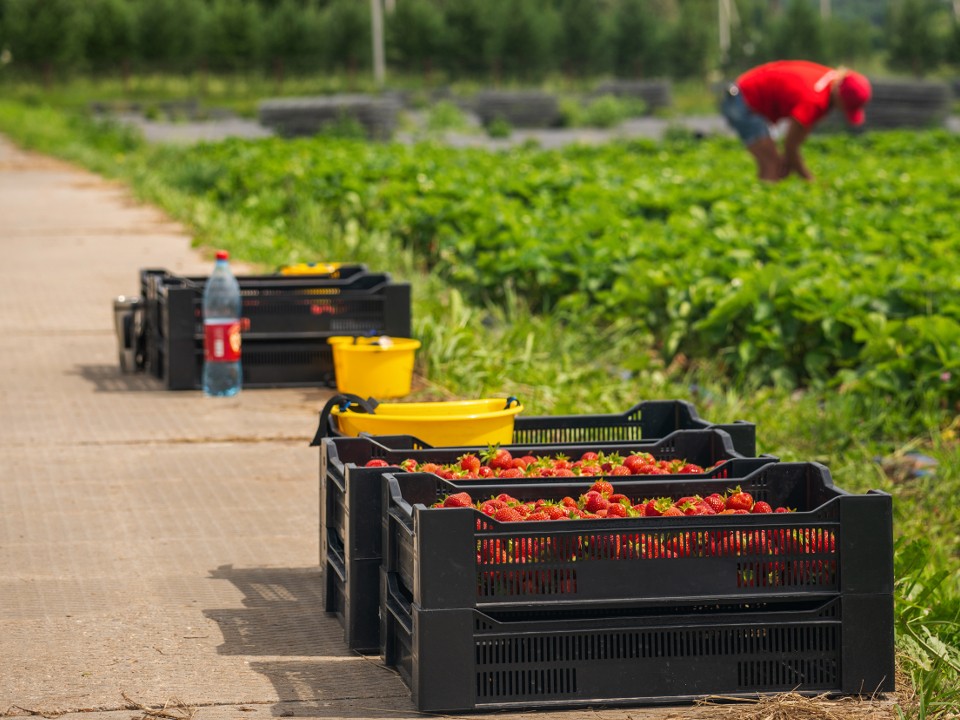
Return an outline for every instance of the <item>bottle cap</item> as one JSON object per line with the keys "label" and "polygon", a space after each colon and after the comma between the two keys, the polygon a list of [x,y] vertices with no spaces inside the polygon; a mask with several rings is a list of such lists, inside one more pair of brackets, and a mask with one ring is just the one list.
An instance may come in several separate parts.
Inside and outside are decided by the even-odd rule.
{"label": "bottle cap", "polygon": [[216,259],[219,260],[225,260],[229,258],[229,255],[227,251],[223,250],[219,250],[216,254]]}

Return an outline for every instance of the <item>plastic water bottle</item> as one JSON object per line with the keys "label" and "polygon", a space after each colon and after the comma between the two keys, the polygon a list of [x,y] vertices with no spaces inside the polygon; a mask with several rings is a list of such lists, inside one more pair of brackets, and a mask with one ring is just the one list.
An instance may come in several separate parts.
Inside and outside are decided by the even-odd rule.
{"label": "plastic water bottle", "polygon": [[213,272],[205,284],[203,295],[204,347],[204,362],[202,378],[203,393],[208,396],[225,397],[236,395],[240,390],[242,382],[241,353],[241,298],[239,284],[231,270],[227,251],[218,251]]}

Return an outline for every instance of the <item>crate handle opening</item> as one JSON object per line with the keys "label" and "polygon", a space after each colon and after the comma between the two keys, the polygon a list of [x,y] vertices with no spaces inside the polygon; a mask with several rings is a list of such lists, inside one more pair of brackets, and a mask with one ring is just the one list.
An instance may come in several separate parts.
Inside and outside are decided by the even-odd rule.
{"label": "crate handle opening", "polygon": [[328,427],[333,406],[337,406],[342,413],[355,404],[357,406],[355,411],[364,413],[375,414],[375,410],[379,403],[376,399],[370,397],[365,400],[360,396],[348,393],[340,393],[331,397],[321,410],[318,430],[310,446],[318,446],[322,439],[328,435]]}

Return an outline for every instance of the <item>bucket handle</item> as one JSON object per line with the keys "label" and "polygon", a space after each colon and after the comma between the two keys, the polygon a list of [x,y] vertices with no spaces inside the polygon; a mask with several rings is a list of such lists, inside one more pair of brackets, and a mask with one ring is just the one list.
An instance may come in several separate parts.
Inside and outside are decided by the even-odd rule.
{"label": "bucket handle", "polygon": [[338,405],[341,412],[353,407],[356,412],[374,414],[379,402],[370,396],[365,400],[360,396],[349,393],[340,393],[331,397],[324,406],[320,413],[320,418],[317,433],[309,446],[318,446],[324,437],[332,436],[336,434],[330,426],[332,421],[330,417],[333,407]]}
{"label": "bucket handle", "polygon": [[520,401],[514,396],[510,396],[506,399],[506,403],[504,409],[505,410],[510,409],[514,404],[519,405]]}

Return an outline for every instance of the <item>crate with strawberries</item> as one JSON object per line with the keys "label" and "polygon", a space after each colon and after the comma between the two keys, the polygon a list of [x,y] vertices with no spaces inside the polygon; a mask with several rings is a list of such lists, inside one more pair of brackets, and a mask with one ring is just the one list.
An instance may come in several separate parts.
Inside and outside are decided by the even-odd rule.
{"label": "crate with strawberries", "polygon": [[[333,528],[353,551],[364,557],[380,554],[378,512],[367,512],[379,508],[380,494],[379,477],[388,470],[431,472],[447,480],[493,479],[504,485],[526,479],[550,480],[555,477],[622,475],[694,474],[715,477],[739,477],[776,458],[746,458],[734,450],[728,433],[717,428],[693,431],[676,431],[663,438],[646,441],[616,442],[602,444],[512,445],[493,448],[405,447],[405,439],[398,437],[348,437],[326,438],[320,441],[321,527]],[[345,518],[351,505],[363,508],[365,518],[378,516],[369,529],[360,528],[348,538],[344,532]]]}
{"label": "crate with strawberries", "polygon": [[744,458],[733,449],[730,437],[724,430],[714,429],[677,431],[659,439],[626,443],[507,446],[492,448],[415,448],[408,437],[335,437],[321,439],[320,487],[321,503],[320,544],[327,610],[337,616],[344,628],[346,640],[351,649],[375,653],[379,647],[378,606],[369,604],[369,597],[377,595],[379,562],[382,552],[380,478],[387,472],[427,472],[455,483],[495,482],[501,488],[529,482],[550,483],[566,479],[608,476],[652,479],[667,474],[680,476],[738,479],[776,458]]}
{"label": "crate with strawberries", "polygon": [[432,473],[383,473],[384,558],[380,570],[381,655],[409,687],[417,710],[430,712],[671,703],[716,695],[753,698],[762,693],[851,694],[894,690],[893,569],[892,501],[887,493],[850,494],[835,486],[826,467],[818,464],[767,462],[741,478],[673,475],[554,478],[551,483],[519,482],[506,487],[484,479],[453,483]]}
{"label": "crate with strawberries", "polygon": [[624,602],[646,606],[685,600],[741,600],[779,597],[797,599],[855,593],[892,594],[892,503],[889,494],[873,491],[857,496],[835,487],[826,467],[815,463],[770,463],[738,479],[682,476],[608,477],[603,482],[565,478],[546,484],[450,483],[431,473],[386,473],[383,477],[383,566],[408,589],[414,602],[423,609],[465,608],[572,607],[594,602]]}

